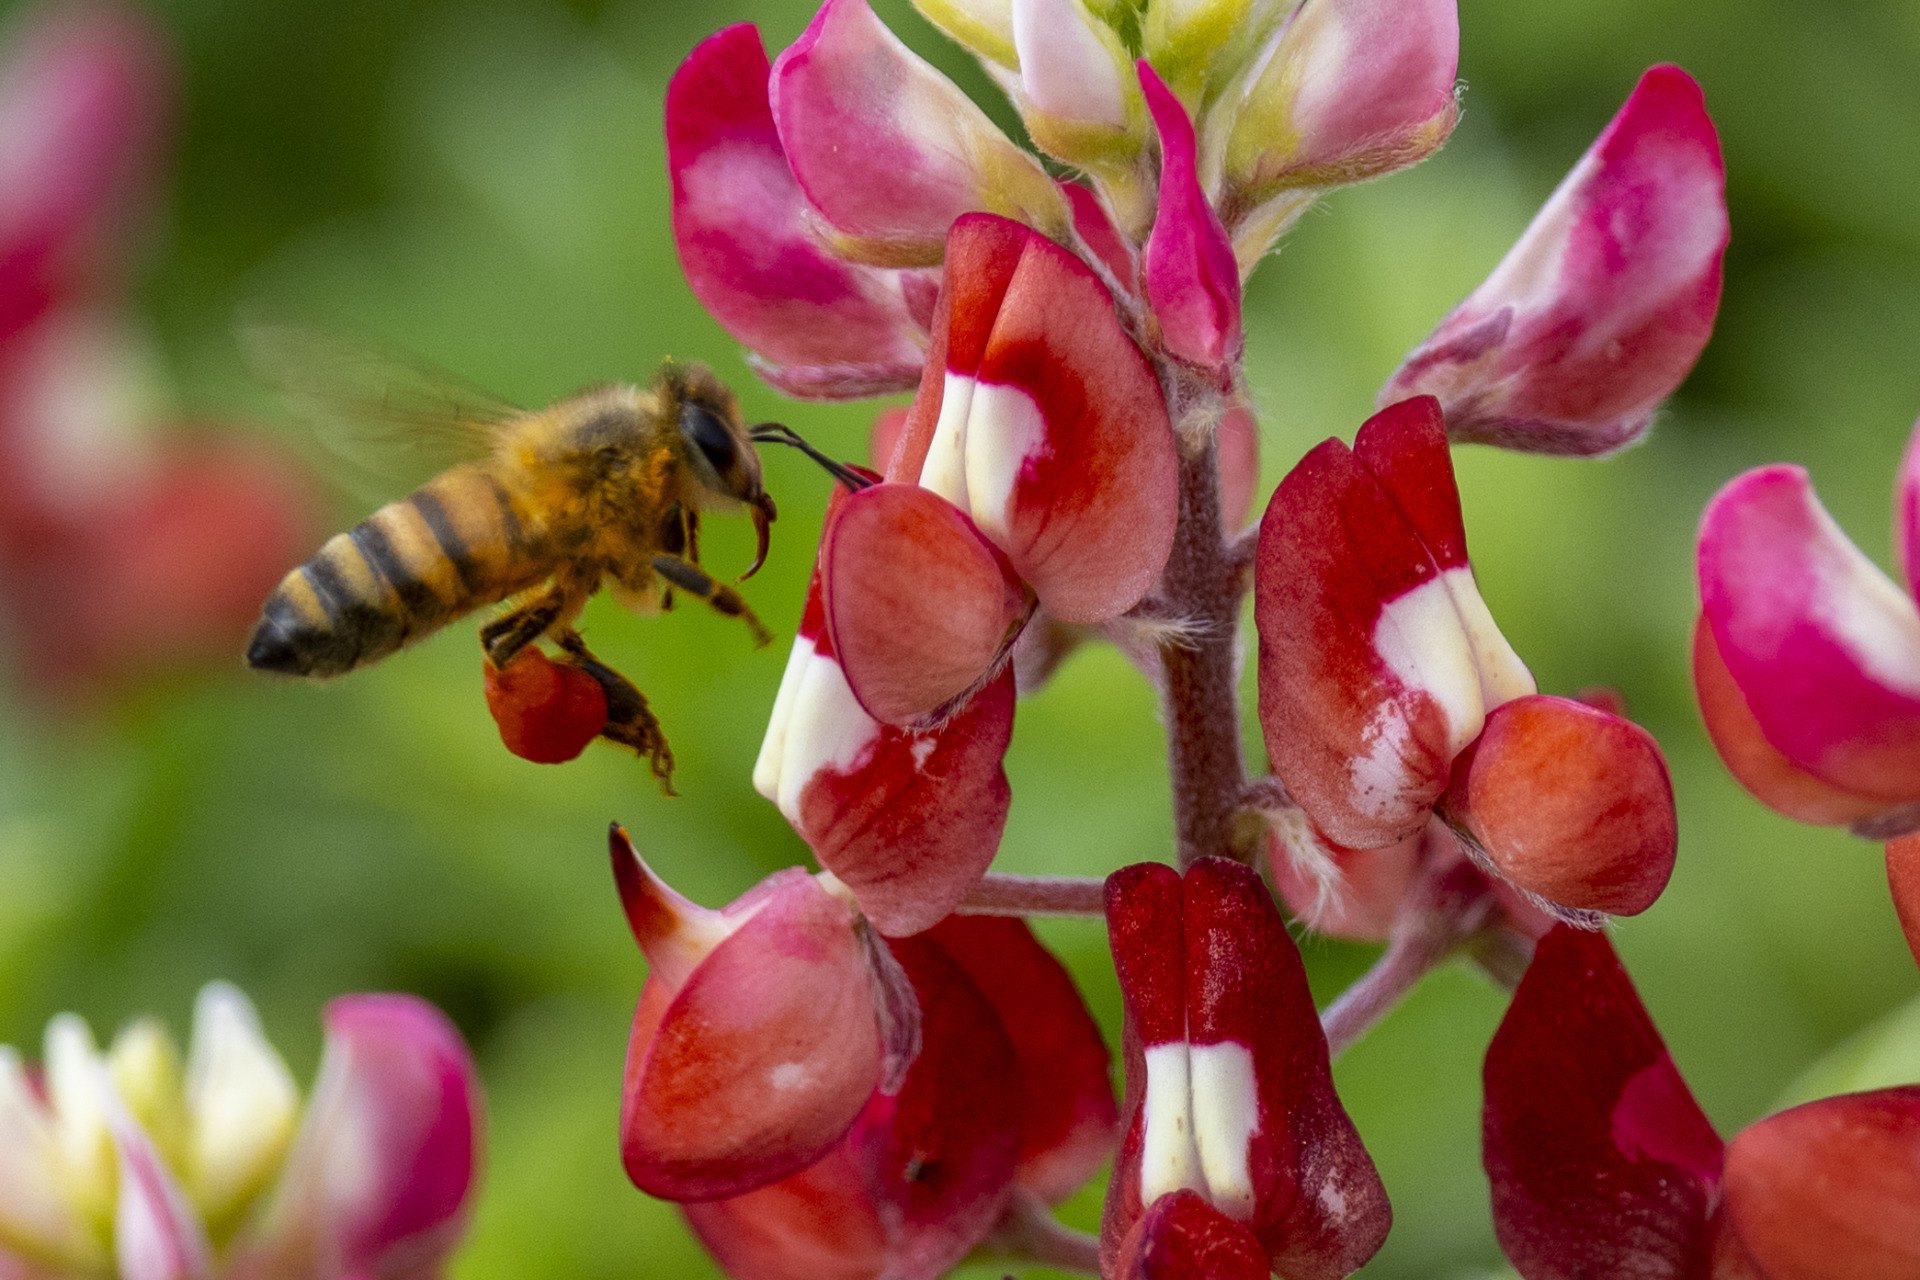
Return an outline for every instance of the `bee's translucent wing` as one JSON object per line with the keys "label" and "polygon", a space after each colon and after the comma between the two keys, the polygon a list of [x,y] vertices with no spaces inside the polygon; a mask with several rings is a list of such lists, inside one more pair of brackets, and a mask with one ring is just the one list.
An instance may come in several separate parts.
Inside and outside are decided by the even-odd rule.
{"label": "bee's translucent wing", "polygon": [[350,486],[371,496],[393,498],[457,463],[487,457],[502,426],[523,415],[524,410],[422,360],[379,344],[285,322],[244,320],[236,329],[241,351],[254,375],[281,393],[292,412],[309,426],[318,442],[345,468]]}

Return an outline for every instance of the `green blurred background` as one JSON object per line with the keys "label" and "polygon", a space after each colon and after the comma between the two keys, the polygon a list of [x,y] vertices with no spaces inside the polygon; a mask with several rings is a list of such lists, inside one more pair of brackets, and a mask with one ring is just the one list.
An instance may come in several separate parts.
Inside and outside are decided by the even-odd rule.
{"label": "green blurred background", "polygon": [[[1319,437],[1351,433],[1401,354],[1482,277],[1650,62],[1677,60],[1702,80],[1726,145],[1734,234],[1719,336],[1648,442],[1621,458],[1593,464],[1464,451],[1458,459],[1476,565],[1492,611],[1548,690],[1616,685],[1669,752],[1682,814],[1682,857],[1667,897],[1617,932],[1631,969],[1709,1114],[1728,1133],[1774,1106],[1798,1077],[1916,993],[1873,845],[1788,823],[1740,794],[1716,763],[1692,709],[1686,665],[1693,527],[1706,497],[1741,468],[1777,458],[1807,463],[1839,521],[1886,563],[1890,476],[1920,402],[1920,14],[1912,0],[1562,0],[1547,6],[1466,0],[1462,16],[1466,116],[1452,144],[1419,170],[1330,198],[1262,269],[1248,295],[1249,375],[1262,405],[1267,488]],[[747,779],[786,649],[753,650],[739,626],[693,608],[645,621],[598,601],[588,616],[596,647],[648,690],[679,754],[681,799],[665,801],[633,759],[603,749],[560,769],[524,764],[501,749],[479,693],[478,654],[465,628],[329,688],[251,679],[241,669],[175,679],[89,718],[48,722],[0,688],[0,1042],[31,1046],[55,1011],[81,1010],[105,1033],[140,1010],[184,1022],[194,989],[216,975],[246,987],[303,1078],[312,1071],[320,1003],[350,989],[407,988],[446,1006],[475,1044],[491,1098],[490,1169],[459,1279],[713,1274],[669,1209],[632,1191],[617,1162],[616,1110],[627,1023],[644,968],[621,923],[604,861],[603,828],[617,817],[678,888],[717,905],[805,850]],[[140,295],[182,407],[292,438],[298,429],[242,375],[228,329],[236,301],[262,297],[350,321],[528,403],[611,377],[644,379],[665,353],[707,359],[738,385],[750,417],[781,417],[845,455],[859,455],[874,406],[789,405],[761,385],[684,288],[668,232],[659,104],[674,64],[710,28],[753,18],[777,51],[808,19],[806,0],[607,4],[176,0],[158,6],[184,58],[187,103],[167,226],[152,245]],[[1502,1008],[1498,992],[1456,965],[1337,1065],[1340,1086],[1394,1196],[1397,1228],[1367,1277],[1478,1277],[1497,1264],[1478,1159],[1479,1057]],[[1084,652],[1019,713],[1005,869],[1093,874],[1168,850],[1163,748],[1151,698],[1112,653]],[[772,561],[748,593],[770,623],[796,618],[827,486],[797,455],[766,464],[783,512]],[[1074,967],[1111,1032],[1118,999],[1097,924],[1063,923],[1042,930]],[[984,98],[984,80],[898,0],[880,0],[882,16]],[[1303,941],[1323,999],[1365,966],[1369,951]],[[745,563],[749,535],[731,525],[711,533],[711,563]],[[1920,1079],[1920,1053],[1892,1050],[1881,1066]],[[365,511],[336,495],[342,526]]]}

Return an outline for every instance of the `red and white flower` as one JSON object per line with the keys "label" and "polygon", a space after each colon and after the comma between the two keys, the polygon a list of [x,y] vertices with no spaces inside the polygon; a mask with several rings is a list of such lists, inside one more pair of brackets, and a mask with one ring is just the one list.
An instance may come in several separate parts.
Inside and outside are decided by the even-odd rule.
{"label": "red and white flower", "polygon": [[1260,637],[1260,712],[1272,768],[1321,841],[1351,850],[1379,850],[1417,839],[1437,812],[1489,870],[1546,903],[1578,912],[1634,913],[1651,904],[1669,879],[1676,848],[1672,793],[1661,752],[1644,730],[1601,708],[1536,692],[1532,677],[1494,624],[1474,579],[1439,405],[1423,397],[1390,406],[1363,425],[1351,449],[1333,439],[1312,450],[1276,490],[1263,521],[1255,569],[1255,615]]}
{"label": "red and white flower", "polygon": [[1203,857],[1183,875],[1162,864],[1141,864],[1113,873],[1107,887],[1110,940],[1126,1006],[1126,1125],[1108,1194],[1102,1233],[1102,1273],[1117,1280],[1197,1280],[1214,1275],[1282,1275],[1318,1280],[1350,1275],[1379,1249],[1392,1217],[1378,1174],[1333,1089],[1326,1041],[1297,950],[1257,874],[1234,862]]}

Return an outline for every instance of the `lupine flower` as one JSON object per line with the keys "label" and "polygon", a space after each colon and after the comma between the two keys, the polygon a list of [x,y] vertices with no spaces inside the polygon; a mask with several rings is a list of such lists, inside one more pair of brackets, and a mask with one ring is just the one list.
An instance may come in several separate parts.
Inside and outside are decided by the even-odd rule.
{"label": "lupine flower", "polygon": [[1351,850],[1382,849],[1418,838],[1436,811],[1490,870],[1538,899],[1571,910],[1632,914],[1652,904],[1670,876],[1676,845],[1672,793],[1660,751],[1644,730],[1597,707],[1536,693],[1533,679],[1497,629],[1475,584],[1439,406],[1426,396],[1391,406],[1363,424],[1352,449],[1332,439],[1310,452],[1276,490],[1262,525],[1254,593],[1260,648],[1261,718],[1274,771],[1322,841]]}
{"label": "lupine flower", "polygon": [[884,934],[906,936],[941,920],[986,870],[998,848],[1012,797],[1003,766],[1014,717],[1013,672],[1005,669],[943,724],[926,730],[886,724],[865,711],[851,689],[828,631],[820,572],[817,568],[753,775],[755,788],[778,807],[825,867],[853,893],[863,914]]}
{"label": "lupine flower", "polygon": [[1896,1280],[1920,1271],[1920,1085],[1826,1098],[1765,1117],[1724,1143],[1697,1105],[1605,935],[1559,927],[1543,938],[1486,1057],[1484,1151],[1500,1245],[1525,1280],[1581,1275],[1655,1275],[1717,1280]]}
{"label": "lupine flower", "polygon": [[1096,1171],[1109,1149],[1116,1120],[1105,1047],[1069,976],[1018,920],[953,917],[923,935],[887,943],[910,982],[921,1013],[921,1048],[896,1091],[876,1090],[845,1138],[818,1162],[792,1177],[738,1198],[682,1206],[695,1230],[733,1280],[933,1280],[988,1238],[1017,1195],[1049,1204],[1062,1200]]}
{"label": "lupine flower", "polygon": [[1243,265],[1249,267],[1310,203],[1315,190],[1376,177],[1420,161],[1444,143],[1458,119],[1455,84],[1458,56],[1458,19],[1454,0],[1319,0],[1307,5],[1270,7],[1288,13],[1208,115],[1208,133],[1221,137],[1222,207],[1226,209]]}
{"label": "lupine flower", "polygon": [[312,505],[306,480],[288,458],[262,446],[153,435],[153,415],[141,394],[146,361],[124,303],[133,234],[153,204],[152,186],[171,102],[168,49],[147,18],[132,10],[50,7],[11,24],[0,57],[0,620],[37,695],[81,691],[138,672],[229,653],[242,637],[261,594],[306,537]]}
{"label": "lupine flower", "polygon": [[457,1033],[436,1010],[409,996],[349,996],[328,1006],[326,1052],[305,1115],[292,1074],[262,1036],[253,1008],[238,991],[217,982],[202,991],[185,1060],[165,1030],[150,1020],[127,1027],[103,1056],[84,1022],[68,1014],[49,1025],[44,1063],[29,1070],[12,1049],[0,1048],[0,1274],[44,1277],[116,1275],[123,1280],[336,1280],[348,1276],[434,1276],[463,1231],[479,1161],[480,1099],[472,1064]]}
{"label": "lupine flower", "polygon": [[1853,826],[1865,835],[1920,825],[1920,698],[1912,690],[1920,668],[1920,616],[1912,592],[1920,538],[1920,442],[1910,448],[1897,483],[1896,545],[1908,574],[1908,590],[1899,588],[1848,539],[1820,504],[1804,469],[1783,464],[1759,468],[1734,479],[1708,503],[1697,548],[1702,611],[1695,637],[1694,681],[1709,732],[1733,774],[1763,802],[1801,821]]}
{"label": "lupine flower", "polygon": [[1067,625],[1101,624],[1133,607],[1156,581],[1168,554],[1175,512],[1173,438],[1149,367],[1116,318],[1107,292],[1084,265],[1053,243],[1005,219],[972,214],[956,222],[946,251],[948,281],[922,386],[904,422],[893,428],[885,481],[836,497],[824,532],[815,582],[755,771],[756,787],[775,802],[883,933],[910,934],[947,915],[986,869],[998,847],[1010,797],[1001,767],[1013,720],[1012,647],[1039,615]]}
{"label": "lupine flower", "polygon": [[1382,405],[1419,393],[1439,397],[1453,438],[1537,452],[1588,455],[1612,452],[1640,438],[1657,407],[1689,373],[1709,338],[1719,303],[1722,260],[1729,236],[1720,145],[1697,83],[1676,66],[1649,69],[1618,113],[1487,280],[1453,311],[1390,379],[1379,396]]}
{"label": "lupine flower", "polygon": [[827,620],[854,694],[877,719],[899,724],[941,714],[989,677],[1037,608],[1070,625],[1106,622],[1136,605],[1160,576],[1170,549],[1176,512],[1174,443],[1153,372],[1115,316],[1109,294],[1089,269],[1057,245],[1006,219],[973,214],[956,222],[948,241],[946,283],[933,352],[882,483],[847,498],[823,536],[822,561]]}
{"label": "lupine flower", "polygon": [[1920,870],[1911,833],[1920,823],[1920,698],[1913,693],[1914,671],[1920,671],[1920,611],[1913,600],[1920,569],[1920,427],[1916,430],[1896,482],[1895,547],[1909,585],[1903,592],[1852,543],[1820,504],[1805,470],[1782,464],[1755,469],[1731,481],[1708,503],[1697,548],[1702,610],[1694,635],[1693,670],[1696,693],[1710,736],[1731,773],[1763,803],[1798,821],[1845,826],[1868,838],[1889,837],[1885,859],[1894,901],[1911,947],[1920,960]]}
{"label": "lupine flower", "polygon": [[609,834],[614,874],[630,927],[650,963],[630,1038],[621,1113],[622,1152],[628,1175],[642,1190],[667,1199],[731,1197],[774,1182],[819,1160],[848,1131],[890,1068],[895,1078],[911,1051],[911,1015],[900,1016],[853,910],[798,867],[775,874],[723,911],[702,908],[673,892],[640,858],[617,826]]}
{"label": "lupine flower", "polygon": [[1194,1280],[1215,1274],[1200,1263],[1218,1255],[1249,1276],[1246,1258],[1262,1258],[1273,1272],[1306,1280],[1349,1275],[1371,1257],[1386,1237],[1391,1215],[1378,1175],[1332,1087],[1327,1045],[1297,951],[1258,875],[1237,863],[1203,857],[1183,875],[1162,864],[1144,864],[1117,871],[1108,881],[1108,918],[1112,948],[1126,1006],[1126,1127],[1109,1190],[1102,1232],[1103,1275]]}

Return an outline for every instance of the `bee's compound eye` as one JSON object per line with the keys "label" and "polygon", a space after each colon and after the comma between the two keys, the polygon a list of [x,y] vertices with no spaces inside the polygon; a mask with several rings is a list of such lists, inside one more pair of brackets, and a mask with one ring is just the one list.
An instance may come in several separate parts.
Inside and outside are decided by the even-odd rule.
{"label": "bee's compound eye", "polygon": [[717,473],[723,477],[729,475],[738,462],[733,434],[713,411],[693,401],[685,401],[680,408],[680,424],[683,432],[699,449]]}

